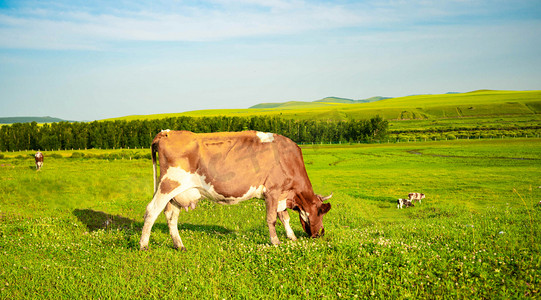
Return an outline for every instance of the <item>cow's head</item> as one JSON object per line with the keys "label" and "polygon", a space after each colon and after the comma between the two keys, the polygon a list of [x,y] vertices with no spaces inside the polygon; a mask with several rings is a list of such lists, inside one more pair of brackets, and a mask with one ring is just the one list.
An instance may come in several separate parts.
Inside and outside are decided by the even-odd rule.
{"label": "cow's head", "polygon": [[300,221],[302,225],[304,230],[310,237],[315,238],[324,235],[325,231],[322,221],[323,215],[327,213],[331,208],[331,203],[322,203],[331,198],[332,194],[325,197],[315,194],[314,204],[306,208],[307,210],[299,210]]}

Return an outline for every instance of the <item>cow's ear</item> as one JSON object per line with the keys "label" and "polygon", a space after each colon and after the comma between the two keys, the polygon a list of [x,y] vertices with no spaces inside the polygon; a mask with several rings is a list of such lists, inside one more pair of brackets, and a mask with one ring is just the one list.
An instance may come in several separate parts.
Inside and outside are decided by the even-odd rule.
{"label": "cow's ear", "polygon": [[331,204],[329,203],[324,203],[319,207],[318,212],[319,215],[323,215],[327,213],[331,208]]}

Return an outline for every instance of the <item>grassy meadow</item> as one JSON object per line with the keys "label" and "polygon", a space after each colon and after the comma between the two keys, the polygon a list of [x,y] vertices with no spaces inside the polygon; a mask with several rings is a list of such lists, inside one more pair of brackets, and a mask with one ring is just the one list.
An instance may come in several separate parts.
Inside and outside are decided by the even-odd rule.
{"label": "grassy meadow", "polygon": [[[291,211],[292,226],[299,240],[295,242],[287,241],[282,225],[277,226],[281,246],[270,246],[263,201],[254,199],[234,206],[224,206],[203,200],[195,211],[180,212],[179,231],[188,252],[174,251],[164,216],[159,217],[151,234],[149,251],[138,251],[138,245],[145,208],[152,196],[152,164],[146,155],[150,150],[107,150],[46,152],[44,169],[36,173],[30,152],[2,153],[4,158],[0,160],[0,299],[40,298],[158,298],[238,299],[253,298],[275,299],[340,298],[492,298],[539,298],[541,293],[541,257],[540,253],[541,207],[536,204],[541,198],[541,139],[465,140],[439,142],[303,147],[304,161],[316,192],[323,194],[334,192],[331,211],[323,218],[327,235],[318,239],[306,238],[296,213]],[[400,210],[396,208],[396,198],[406,198],[409,192],[424,192],[427,198],[414,207]]]}

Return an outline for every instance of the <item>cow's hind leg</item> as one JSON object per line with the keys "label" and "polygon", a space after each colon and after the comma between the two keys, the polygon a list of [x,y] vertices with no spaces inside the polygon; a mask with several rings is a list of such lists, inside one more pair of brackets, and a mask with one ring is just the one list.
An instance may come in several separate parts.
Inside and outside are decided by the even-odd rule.
{"label": "cow's hind leg", "polygon": [[289,215],[286,209],[283,211],[277,213],[280,220],[283,224],[285,228],[287,236],[290,240],[294,241],[298,240],[297,239],[289,223],[290,219]]}
{"label": "cow's hind leg", "polygon": [[179,250],[186,251],[186,249],[182,242],[182,241],[179,235],[178,228],[178,219],[180,207],[172,200],[167,203],[164,212],[167,220],[170,233],[172,240],[173,240],[174,248]]}
{"label": "cow's hind leg", "polygon": [[148,248],[149,239],[152,227],[157,218],[161,212],[165,207],[170,200],[163,197],[157,197],[155,196],[151,202],[147,205],[146,212],[144,218],[144,223],[141,237],[140,242],[140,250],[147,250]]}
{"label": "cow's hind leg", "polygon": [[181,192],[179,183],[173,183],[169,180],[166,184],[167,193],[163,193],[164,189],[162,187],[163,183],[161,183],[151,202],[147,205],[145,214],[144,219],[144,223],[140,243],[140,250],[147,250],[148,248],[149,239],[152,227],[158,216],[163,211],[165,207],[173,197]]}

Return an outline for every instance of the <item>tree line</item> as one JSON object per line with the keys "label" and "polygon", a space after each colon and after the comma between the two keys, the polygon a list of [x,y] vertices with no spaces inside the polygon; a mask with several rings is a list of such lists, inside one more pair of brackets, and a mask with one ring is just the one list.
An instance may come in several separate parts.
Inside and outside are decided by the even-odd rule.
{"label": "tree line", "polygon": [[251,130],[277,133],[288,137],[297,143],[320,143],[373,141],[382,139],[387,135],[389,122],[378,116],[365,120],[331,121],[305,120],[294,120],[271,116],[233,117],[179,117],[153,120],[74,122],[62,122],[39,125],[35,122],[29,123],[16,123],[0,127],[0,151],[38,150],[79,149],[108,149],[149,147],[155,135],[163,129],[180,130],[187,130],[198,133]]}

